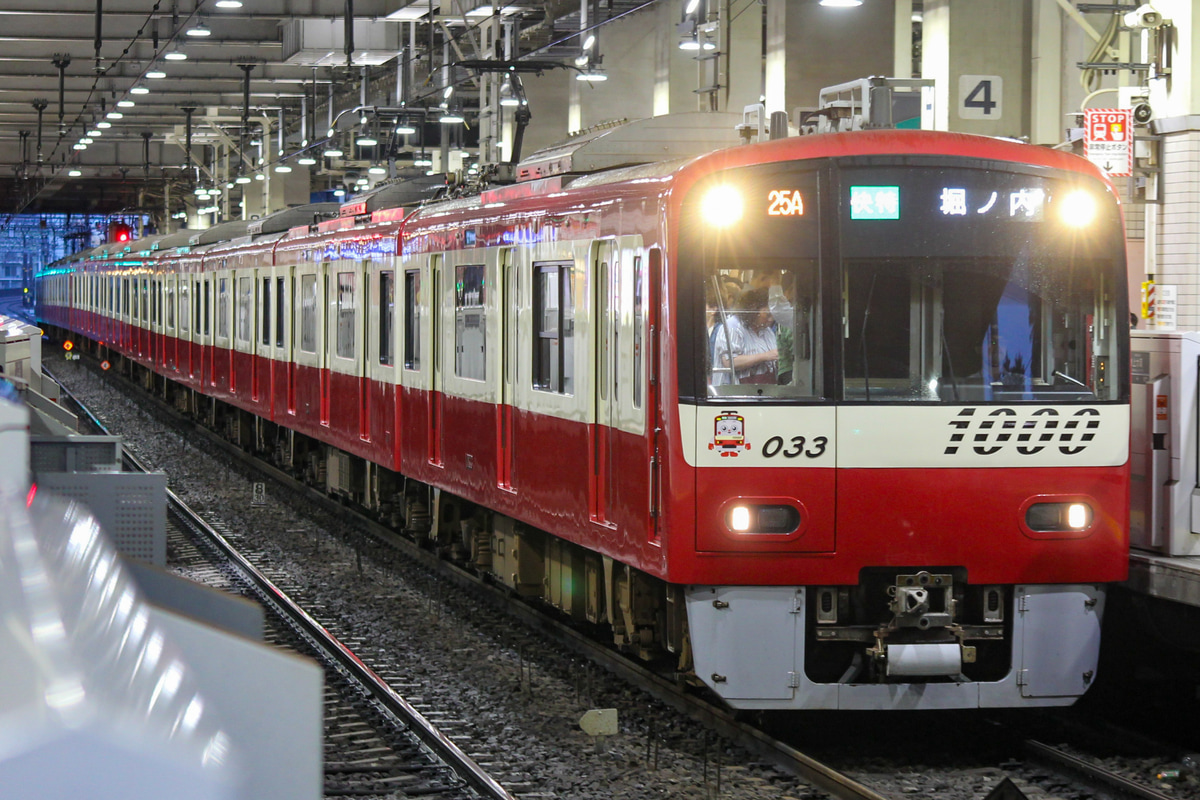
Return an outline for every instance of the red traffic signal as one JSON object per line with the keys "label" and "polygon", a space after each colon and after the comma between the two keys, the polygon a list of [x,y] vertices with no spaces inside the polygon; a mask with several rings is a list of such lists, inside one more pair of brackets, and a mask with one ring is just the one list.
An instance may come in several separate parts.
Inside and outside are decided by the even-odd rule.
{"label": "red traffic signal", "polygon": [[131,227],[127,224],[123,223],[111,223],[109,231],[109,241],[116,243],[126,243],[132,240],[133,236]]}

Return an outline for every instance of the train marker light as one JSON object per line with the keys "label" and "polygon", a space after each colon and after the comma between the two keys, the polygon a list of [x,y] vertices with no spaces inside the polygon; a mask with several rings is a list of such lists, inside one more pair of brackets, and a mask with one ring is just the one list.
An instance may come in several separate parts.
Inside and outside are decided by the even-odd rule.
{"label": "train marker light", "polygon": [[1092,195],[1087,192],[1081,190],[1070,192],[1059,201],[1059,216],[1061,221],[1068,226],[1079,228],[1090,224],[1095,218],[1097,211],[1096,202]]}
{"label": "train marker light", "polygon": [[746,506],[735,506],[730,510],[729,523],[731,530],[738,532],[745,532],[749,530],[751,521],[750,509]]}
{"label": "train marker light", "polygon": [[1087,527],[1090,522],[1090,510],[1084,503],[1073,503],[1067,506],[1066,516],[1067,526],[1072,529],[1077,530],[1081,530]]}
{"label": "train marker light", "polygon": [[743,212],[743,200],[740,192],[734,187],[727,185],[719,185],[710,189],[704,197],[701,206],[701,214],[706,223],[720,227],[725,227],[736,223],[741,219]]}

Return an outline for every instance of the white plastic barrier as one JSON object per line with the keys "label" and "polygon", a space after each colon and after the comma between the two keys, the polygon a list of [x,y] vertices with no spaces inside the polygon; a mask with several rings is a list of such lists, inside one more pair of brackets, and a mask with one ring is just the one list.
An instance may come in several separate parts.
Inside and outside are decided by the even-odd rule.
{"label": "white plastic barrier", "polygon": [[52,798],[209,800],[240,797],[243,773],[234,762],[233,742],[202,697],[196,677],[143,600],[93,518],[78,506],[38,497],[27,509],[26,495],[11,485],[0,487],[0,719],[0,784],[6,797]]}

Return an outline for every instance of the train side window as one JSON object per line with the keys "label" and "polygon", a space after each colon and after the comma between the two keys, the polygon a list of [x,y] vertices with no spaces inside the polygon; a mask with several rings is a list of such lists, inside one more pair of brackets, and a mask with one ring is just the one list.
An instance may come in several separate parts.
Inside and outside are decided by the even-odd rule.
{"label": "train side window", "polygon": [[248,344],[253,341],[252,316],[252,304],[253,282],[250,277],[240,277],[238,281],[237,314],[237,337],[239,342]]}
{"label": "train side window", "polygon": [[317,323],[317,287],[315,274],[301,275],[301,315],[300,348],[302,352],[316,353]]}
{"label": "train side window", "polygon": [[141,299],[142,319],[143,323],[149,323],[150,300],[149,279],[144,277],[141,281]]}
{"label": "train side window", "polygon": [[132,299],[130,306],[130,322],[137,323],[139,316],[139,295],[138,280],[135,278],[128,282],[133,284],[129,293]]}
{"label": "train side window", "polygon": [[205,278],[204,283],[203,314],[203,335],[207,337],[211,335],[211,316],[212,304],[211,300],[212,288],[212,284],[211,279]]}
{"label": "train side window", "polygon": [[421,367],[421,344],[420,340],[421,322],[421,279],[419,270],[406,270],[405,275],[405,282],[404,309],[405,313],[404,330],[404,368],[418,371]]}
{"label": "train side window", "polygon": [[165,289],[166,305],[166,325],[169,330],[174,330],[175,326],[175,292],[172,284],[168,282]]}
{"label": "train side window", "polygon": [[390,366],[394,364],[393,339],[395,308],[394,302],[395,286],[394,271],[380,271],[379,288],[379,364]]}
{"label": "train side window", "polygon": [[532,363],[533,388],[567,395],[573,393],[573,339],[575,294],[573,266],[562,264],[535,264],[533,273],[534,333]]}
{"label": "train side window", "polygon": [[185,278],[179,282],[179,328],[181,333],[189,333],[190,321],[191,295],[187,279]]}
{"label": "train side window", "polygon": [[283,348],[285,345],[286,323],[285,325],[286,315],[285,279],[279,276],[276,280],[276,308],[275,312],[276,326],[276,347]]}
{"label": "train side window", "polygon": [[356,315],[355,274],[351,272],[338,272],[337,277],[337,333],[336,348],[338,357],[351,359],[355,358],[355,323]]}
{"label": "train side window", "polygon": [[230,310],[229,287],[229,279],[225,278],[218,279],[217,298],[217,337],[223,339],[229,339]]}
{"label": "train side window", "polygon": [[271,343],[271,281],[270,277],[262,277],[261,298],[261,344],[268,347]]}
{"label": "train side window", "polygon": [[482,264],[456,267],[455,304],[455,374],[460,377],[478,380],[486,380],[486,324],[485,269]]}

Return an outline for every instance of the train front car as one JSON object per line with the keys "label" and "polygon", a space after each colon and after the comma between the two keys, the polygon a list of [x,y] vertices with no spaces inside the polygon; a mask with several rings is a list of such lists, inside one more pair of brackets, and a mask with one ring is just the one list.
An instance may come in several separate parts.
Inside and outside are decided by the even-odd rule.
{"label": "train front car", "polygon": [[1071,704],[1095,678],[1105,583],[1124,579],[1127,567],[1129,354],[1123,226],[1112,190],[1083,159],[1016,143],[947,134],[890,131],[797,139],[723,152],[681,174],[674,211],[678,226],[674,281],[681,437],[693,441],[679,456],[695,477],[694,494],[675,484],[673,497],[695,507],[694,551],[673,547],[671,581],[684,583],[696,674],[733,706],[745,708],[958,708]]}

